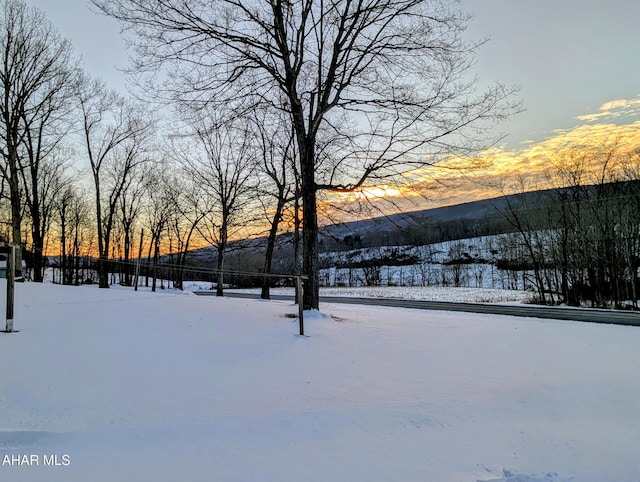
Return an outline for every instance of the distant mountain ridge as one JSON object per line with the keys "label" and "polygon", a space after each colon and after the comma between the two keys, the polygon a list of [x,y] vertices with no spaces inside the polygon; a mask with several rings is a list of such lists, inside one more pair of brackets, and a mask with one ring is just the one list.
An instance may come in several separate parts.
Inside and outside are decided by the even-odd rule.
{"label": "distant mountain ridge", "polygon": [[468,202],[459,204],[393,214],[367,219],[329,225],[320,228],[320,237],[337,239],[357,235],[362,237],[383,232],[392,232],[415,228],[420,225],[441,226],[459,223],[469,226],[484,223],[495,223],[501,220],[500,212],[506,212],[509,205],[539,205],[542,197],[551,198],[564,189],[560,188],[527,192]]}
{"label": "distant mountain ridge", "polygon": [[[535,210],[549,203],[554,203],[572,188],[554,188],[520,193],[446,206],[400,213],[322,226],[319,230],[320,252],[327,252],[379,246],[422,245],[472,237],[507,233],[516,230],[501,213],[508,213],[510,206],[519,209]],[[241,240],[230,243],[229,264],[234,265],[233,259],[238,256],[246,260],[249,252],[259,256],[265,245],[265,237]],[[286,259],[285,266],[292,255],[292,233],[279,235],[276,259]],[[214,255],[212,247],[191,251],[195,258],[210,257]],[[593,194],[599,186],[582,186],[584,194]],[[627,181],[636,189],[640,189],[640,181]],[[255,266],[260,266],[260,260],[254,259]]]}
{"label": "distant mountain ridge", "polygon": [[469,221],[480,220],[491,214],[496,214],[496,209],[506,209],[507,201],[502,197],[490,199],[480,200],[459,204],[400,213],[360,220],[323,226],[320,230],[321,235],[339,237],[357,233],[361,234],[374,230],[381,230],[385,231],[405,228],[420,223],[431,223],[435,224],[460,220],[465,220]]}
{"label": "distant mountain ridge", "polygon": [[[510,207],[517,210],[524,208],[528,210],[542,209],[545,205],[557,203],[559,199],[571,197],[572,187],[562,187],[525,192],[447,206],[400,213],[325,226],[320,229],[320,239],[325,241],[325,250],[372,246],[410,244],[415,245],[428,244],[468,237],[498,234],[512,232],[514,228],[503,214],[509,213]],[[621,181],[619,182],[582,186],[578,188],[583,196],[593,198],[599,191],[603,198],[613,196],[621,188],[640,189],[640,181]],[[340,246],[340,240],[347,241]]]}
{"label": "distant mountain ridge", "polygon": [[[473,225],[481,224],[490,220],[495,223],[497,218],[500,218],[499,211],[506,211],[509,203],[515,204],[539,202],[539,197],[545,193],[550,194],[559,189],[549,189],[498,197],[439,207],[392,214],[353,221],[331,224],[320,227],[319,235],[324,252],[336,247],[336,241],[357,237],[363,241],[359,247],[369,246],[374,238],[380,238],[381,233],[388,234],[387,240],[394,237],[396,233],[425,226],[431,226],[435,227],[447,224],[454,225],[458,224]],[[260,251],[265,242],[265,237],[260,237],[231,242],[230,248],[241,247]],[[196,255],[207,253],[210,257],[213,247],[206,247],[191,251]],[[280,235],[280,243],[290,241],[291,234]],[[441,240],[429,240],[429,242],[437,242]]]}

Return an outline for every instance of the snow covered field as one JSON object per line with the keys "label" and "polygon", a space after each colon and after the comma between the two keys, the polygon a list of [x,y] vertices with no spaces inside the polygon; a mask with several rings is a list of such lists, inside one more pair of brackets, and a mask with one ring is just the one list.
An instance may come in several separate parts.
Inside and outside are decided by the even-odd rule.
{"label": "snow covered field", "polygon": [[[430,286],[430,287],[361,287],[320,288],[321,295],[330,296],[384,298],[454,302],[517,304],[528,302],[532,297],[532,293],[520,290],[510,290],[483,288],[463,288]],[[270,293],[294,295],[293,288],[272,288]],[[211,283],[200,283],[192,286],[192,290],[202,289],[211,290]],[[244,290],[230,290],[246,292],[260,293],[260,289],[246,289]]]}
{"label": "snow covered field", "polygon": [[296,309],[291,303],[194,296],[167,291],[156,293],[23,283],[17,286],[15,326],[20,333],[0,335],[0,481],[426,481],[431,482],[640,481],[640,328],[498,316],[328,304],[306,318],[306,337],[297,336]]}

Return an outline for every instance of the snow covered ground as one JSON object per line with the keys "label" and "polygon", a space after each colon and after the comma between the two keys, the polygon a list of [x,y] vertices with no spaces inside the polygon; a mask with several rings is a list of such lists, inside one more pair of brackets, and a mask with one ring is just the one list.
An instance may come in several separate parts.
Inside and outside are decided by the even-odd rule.
{"label": "snow covered ground", "polygon": [[[532,298],[532,293],[520,290],[510,290],[483,288],[444,287],[432,286],[430,287],[387,287],[321,288],[321,295],[333,296],[356,297],[389,298],[436,301],[457,302],[516,304],[524,303]],[[293,295],[293,290],[287,291]],[[284,288],[281,292],[287,292]],[[274,293],[280,292],[277,289]]]}
{"label": "snow covered ground", "polygon": [[640,481],[640,328],[473,314],[328,304],[306,317],[306,337],[297,336],[296,308],[287,302],[192,296],[168,291],[156,293],[23,283],[17,286],[15,326],[20,333],[0,335],[0,481],[427,481],[431,482]]}
{"label": "snow covered ground", "polygon": [[[332,296],[356,297],[387,298],[455,302],[518,304],[528,302],[532,297],[533,293],[528,291],[484,288],[444,287],[435,286],[421,287],[410,287],[397,286],[393,287],[359,287],[321,288],[321,295]],[[211,290],[211,283],[203,282],[186,282],[184,288],[192,291],[203,290]],[[271,294],[294,295],[294,288],[271,288]],[[261,289],[231,289],[230,291],[236,291],[260,294]]]}

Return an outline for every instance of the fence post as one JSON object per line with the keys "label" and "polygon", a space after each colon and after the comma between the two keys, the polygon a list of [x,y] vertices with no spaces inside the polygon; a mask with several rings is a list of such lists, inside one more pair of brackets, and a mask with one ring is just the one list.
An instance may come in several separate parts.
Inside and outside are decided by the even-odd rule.
{"label": "fence post", "polygon": [[303,294],[303,289],[302,276],[297,276],[295,277],[298,295],[299,327],[299,332],[300,336],[304,336],[304,317],[303,312],[304,314],[303,304],[302,300],[304,299]]}
{"label": "fence post", "polygon": [[140,259],[138,256],[138,258],[136,261],[134,279],[134,291],[137,291],[138,289],[138,284],[140,269]]}

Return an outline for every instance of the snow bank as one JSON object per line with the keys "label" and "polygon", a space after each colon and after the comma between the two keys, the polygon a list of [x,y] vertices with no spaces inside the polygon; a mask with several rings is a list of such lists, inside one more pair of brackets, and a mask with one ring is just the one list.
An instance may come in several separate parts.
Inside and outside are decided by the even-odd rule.
{"label": "snow bank", "polygon": [[640,477],[640,410],[640,332],[639,328],[470,314],[342,305],[324,305],[321,312],[306,319],[306,337],[297,336],[296,308],[289,303],[138,292],[122,289],[74,288],[26,283],[17,286],[15,324],[20,333],[0,335],[0,458],[0,480],[15,481],[330,481],[554,481],[633,481]]}

